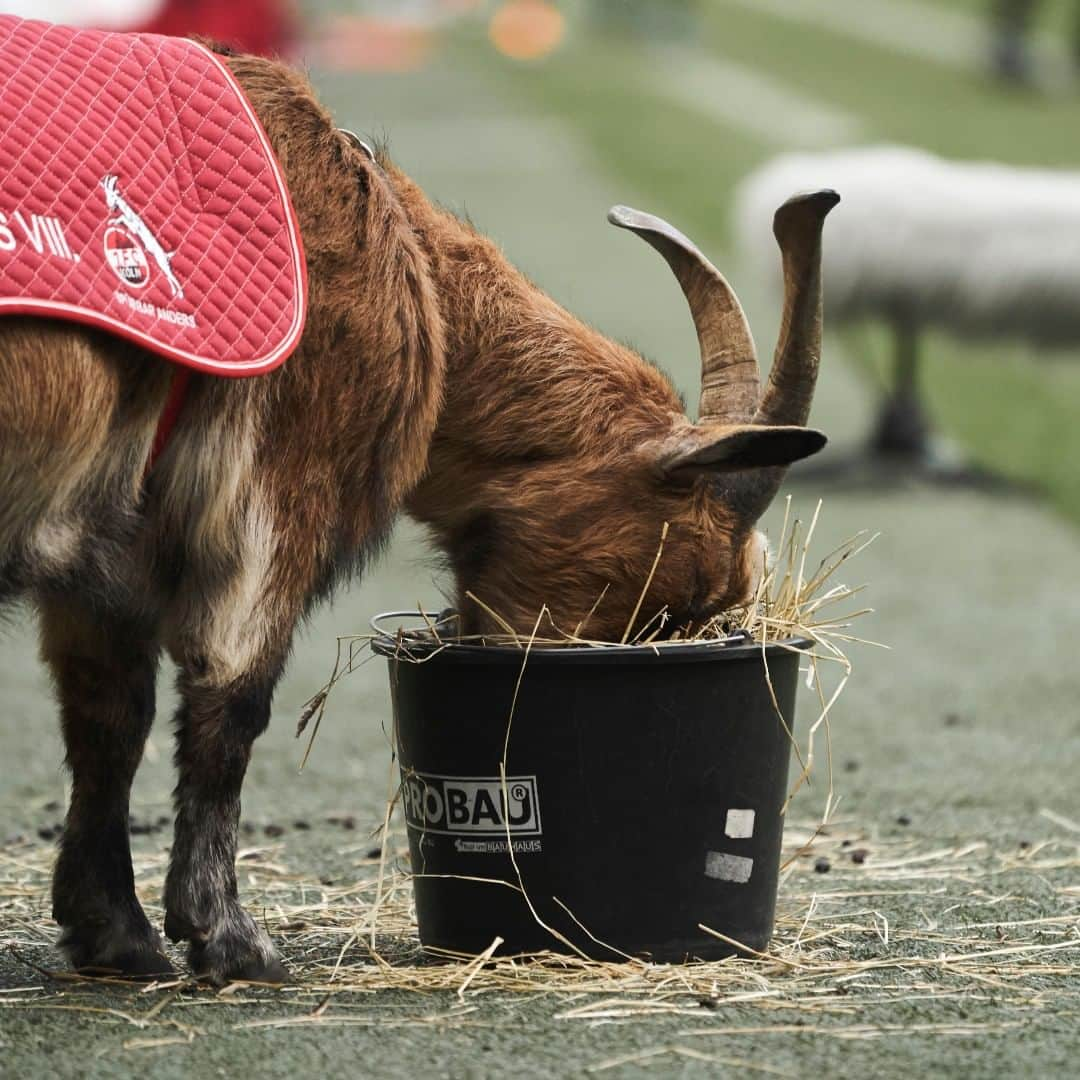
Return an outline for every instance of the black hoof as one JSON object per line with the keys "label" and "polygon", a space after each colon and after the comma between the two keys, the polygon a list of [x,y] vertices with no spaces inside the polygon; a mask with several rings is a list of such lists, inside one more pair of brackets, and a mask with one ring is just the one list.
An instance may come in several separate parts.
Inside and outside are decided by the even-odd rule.
{"label": "black hoof", "polygon": [[273,957],[268,960],[252,960],[242,965],[232,973],[233,980],[279,986],[291,982],[291,975],[278,957]]}
{"label": "black hoof", "polygon": [[267,936],[263,932],[252,938],[243,937],[231,940],[212,939],[206,942],[192,942],[189,948],[189,963],[191,971],[199,981],[218,987],[241,981],[269,985],[281,985],[292,981],[289,972],[278,958]]}
{"label": "black hoof", "polygon": [[112,958],[108,963],[93,962],[83,965],[75,965],[73,969],[75,973],[90,978],[115,978],[147,982],[176,976],[176,971],[167,957],[162,954],[150,954],[139,952],[133,952]]}
{"label": "black hoof", "polygon": [[221,988],[235,982],[247,982],[257,984],[279,986],[291,982],[291,976],[280,960],[275,957],[266,958],[252,957],[242,961],[229,963],[211,963],[203,951],[193,946],[191,950],[190,963],[192,972],[199,981],[215,987]]}
{"label": "black hoof", "polygon": [[160,937],[148,926],[139,932],[124,931],[113,926],[98,926],[65,928],[57,944],[66,955],[74,971],[78,974],[91,977],[145,980],[174,976],[176,972],[165,953]]}
{"label": "black hoof", "polygon": [[167,911],[165,923],[166,934],[172,939],[185,938],[189,941],[188,959],[191,972],[199,981],[218,987],[240,981],[279,986],[290,981],[289,973],[279,959],[269,935],[233,900],[217,910],[215,919],[195,919],[182,911]]}

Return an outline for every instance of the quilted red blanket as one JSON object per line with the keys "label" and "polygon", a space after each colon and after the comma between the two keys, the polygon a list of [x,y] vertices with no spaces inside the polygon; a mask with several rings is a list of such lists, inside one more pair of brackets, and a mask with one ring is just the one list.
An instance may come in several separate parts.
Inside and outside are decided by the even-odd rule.
{"label": "quilted red blanket", "polygon": [[188,367],[225,376],[250,376],[272,370],[292,352],[302,332],[306,306],[305,265],[299,231],[281,170],[250,104],[222,61],[195,42],[161,36],[84,31],[0,15],[0,313],[31,313],[83,322],[112,331]]}

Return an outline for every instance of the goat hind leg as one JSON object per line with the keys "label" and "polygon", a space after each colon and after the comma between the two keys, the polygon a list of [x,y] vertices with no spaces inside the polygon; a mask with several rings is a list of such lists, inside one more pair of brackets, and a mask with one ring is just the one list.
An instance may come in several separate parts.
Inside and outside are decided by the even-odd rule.
{"label": "goat hind leg", "polygon": [[42,655],[52,671],[60,703],[61,721],[73,787],[53,880],[53,916],[63,929],[58,943],[76,969],[116,972],[137,977],[171,973],[159,934],[150,925],[135,895],[128,827],[130,789],[153,718],[158,651],[151,632],[130,623],[103,620],[68,604],[42,603]]}
{"label": "goat hind leg", "polygon": [[235,865],[241,789],[254,740],[267,727],[275,679],[245,679],[221,688],[209,687],[185,672],[180,681],[183,704],[177,717],[176,756],[178,774],[174,847],[166,885],[166,935],[173,941],[188,940],[191,970],[200,978],[217,986],[236,980],[276,983],[289,979],[265,930],[242,908],[238,900]]}

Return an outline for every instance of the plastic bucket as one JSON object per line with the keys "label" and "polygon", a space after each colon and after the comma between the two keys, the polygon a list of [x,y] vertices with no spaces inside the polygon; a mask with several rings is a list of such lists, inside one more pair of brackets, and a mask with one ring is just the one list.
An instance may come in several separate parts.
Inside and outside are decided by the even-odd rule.
{"label": "plastic bucket", "polygon": [[783,821],[793,717],[802,640],[770,645],[710,642],[647,647],[532,649],[525,660],[522,649],[460,645],[441,647],[426,633],[376,637],[374,649],[388,659],[419,932],[424,947],[476,955],[501,936],[500,952],[572,951],[537,918],[592,958],[612,960],[622,953],[665,961],[729,956],[738,949],[699,928],[702,924],[753,950],[765,949],[773,930]]}

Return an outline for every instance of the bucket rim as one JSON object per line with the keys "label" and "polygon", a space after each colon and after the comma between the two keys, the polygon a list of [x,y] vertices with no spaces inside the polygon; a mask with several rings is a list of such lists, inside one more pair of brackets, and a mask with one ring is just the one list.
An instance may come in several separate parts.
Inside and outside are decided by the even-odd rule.
{"label": "bucket rim", "polygon": [[[761,657],[772,658],[780,654],[806,653],[815,643],[807,637],[794,637],[763,643],[739,634],[731,637],[697,641],[657,642],[645,645],[601,645],[544,647],[536,646],[529,650],[529,664],[588,664],[610,666],[643,660],[679,663],[710,660],[744,660]],[[429,662],[436,660],[498,666],[510,663],[520,664],[525,655],[525,648],[513,645],[488,645],[439,642],[429,627],[437,624],[439,616],[414,609],[383,612],[370,619],[375,635],[370,643],[374,652],[392,661]],[[425,622],[422,627],[406,631],[399,627],[396,633],[390,633],[380,622],[391,619],[415,618]]]}

